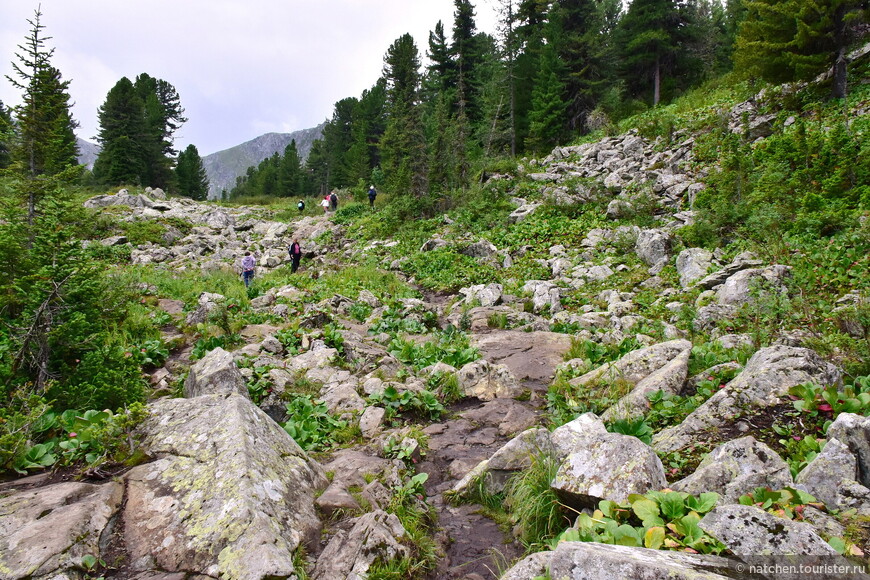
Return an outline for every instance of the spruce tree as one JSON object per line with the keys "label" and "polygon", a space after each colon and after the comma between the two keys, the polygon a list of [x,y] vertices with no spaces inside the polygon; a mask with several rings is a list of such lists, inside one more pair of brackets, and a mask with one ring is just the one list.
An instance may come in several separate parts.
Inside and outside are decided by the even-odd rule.
{"label": "spruce tree", "polygon": [[185,150],[179,153],[175,170],[175,180],[179,193],[182,195],[198,201],[205,201],[208,196],[209,182],[200,156],[197,149],[194,145],[190,144]]}
{"label": "spruce tree", "polygon": [[680,34],[684,25],[675,0],[633,0],[619,24],[616,35],[616,39],[620,49],[623,74],[628,86],[637,94],[648,94],[652,88],[652,104],[657,105],[661,99],[662,85],[665,75],[673,71],[675,60],[680,48]]}
{"label": "spruce tree", "polygon": [[9,166],[11,158],[10,153],[14,136],[13,125],[11,114],[0,100],[0,170]]}
{"label": "spruce tree", "polygon": [[388,187],[397,194],[421,197],[427,192],[425,146],[419,99],[420,83],[420,70],[419,54],[411,34],[405,34],[394,42],[387,51],[383,75],[387,84],[387,124],[381,143],[383,167]]}
{"label": "spruce tree", "polygon": [[604,27],[596,0],[562,0],[555,3],[550,13],[549,39],[565,68],[566,99],[567,103],[567,120],[571,129],[578,132],[586,132],[585,118],[595,106],[608,80],[608,73],[604,68],[603,56],[606,46],[601,31]]}
{"label": "spruce tree", "polygon": [[24,43],[18,46],[19,50],[15,55],[18,60],[11,63],[16,78],[6,76],[12,85],[23,92],[21,105],[14,108],[17,138],[12,149],[13,159],[18,162],[27,176],[34,177],[45,174],[54,175],[75,164],[78,152],[74,130],[79,125],[72,119],[70,96],[68,92],[69,82],[62,80],[60,71],[51,65],[54,49],[47,49],[45,43],[52,38],[43,34],[44,26],[41,22],[42,12],[37,9],[33,20],[28,20],[31,30]]}
{"label": "spruce tree", "polygon": [[279,170],[279,195],[282,197],[295,197],[302,194],[302,167],[298,152],[296,141],[294,139],[285,147]]}
{"label": "spruce tree", "polygon": [[548,46],[544,52],[541,61],[541,67],[534,87],[532,102],[532,109],[529,114],[530,127],[527,142],[528,147],[538,153],[542,153],[560,142],[565,133],[566,124],[565,120],[567,105],[563,99],[565,84],[560,80],[564,76],[555,50]]}
{"label": "spruce tree", "polygon": [[778,83],[809,79],[827,69],[832,70],[832,97],[839,98],[845,96],[847,87],[847,69],[846,54],[850,45],[865,34],[869,3],[865,0],[745,0],[746,15],[741,24],[736,42],[735,67],[750,76],[759,77],[770,82]]}
{"label": "spruce tree", "polygon": [[105,101],[98,111],[100,127],[97,139],[102,148],[94,164],[94,176],[99,182],[112,185],[131,184],[136,185],[141,184],[146,171],[145,164],[146,154],[144,149],[148,141],[144,104],[128,77],[123,77],[110,89]]}

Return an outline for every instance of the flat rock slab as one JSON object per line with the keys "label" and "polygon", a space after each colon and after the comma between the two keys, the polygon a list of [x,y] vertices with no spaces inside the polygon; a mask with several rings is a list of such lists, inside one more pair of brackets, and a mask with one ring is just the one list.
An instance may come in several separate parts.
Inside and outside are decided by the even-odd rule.
{"label": "flat rock slab", "polygon": [[479,349],[483,357],[493,364],[505,364],[522,383],[533,383],[529,386],[547,388],[558,364],[563,363],[563,355],[571,348],[571,335],[542,331],[526,332],[511,330],[499,330],[488,334],[472,335],[471,344]]}
{"label": "flat rock slab", "polygon": [[118,510],[123,498],[123,485],[114,481],[99,485],[75,482],[66,482],[24,491],[13,492],[0,498],[0,578],[11,580],[59,574],[80,567],[83,555],[100,555],[100,539],[110,520]]}

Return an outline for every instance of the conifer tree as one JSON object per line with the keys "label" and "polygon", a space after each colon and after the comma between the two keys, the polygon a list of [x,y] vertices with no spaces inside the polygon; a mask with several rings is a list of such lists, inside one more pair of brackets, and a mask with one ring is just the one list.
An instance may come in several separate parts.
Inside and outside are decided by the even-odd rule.
{"label": "conifer tree", "polygon": [[427,192],[425,146],[419,99],[420,83],[420,64],[418,51],[411,34],[405,34],[395,41],[389,48],[385,57],[384,76],[387,88],[387,124],[381,144],[383,167],[388,187],[399,195],[410,195],[421,197]]}
{"label": "conifer tree", "polygon": [[97,137],[101,150],[95,162],[93,172],[96,179],[102,183],[118,185],[123,184],[141,184],[145,169],[145,161],[146,155],[143,149],[148,140],[144,105],[133,84],[127,77],[123,77],[110,89],[105,101],[98,111],[100,129]]}
{"label": "conifer tree", "polygon": [[62,80],[60,71],[51,65],[54,49],[47,49],[45,43],[52,38],[43,35],[44,27],[41,21],[42,13],[37,9],[33,20],[28,20],[31,30],[24,43],[18,46],[20,52],[16,53],[17,61],[11,63],[16,78],[6,76],[14,87],[23,91],[22,104],[14,108],[17,139],[13,148],[13,158],[19,162],[28,176],[33,177],[44,174],[53,175],[75,164],[78,152],[74,131],[78,124],[72,119],[70,96],[68,92],[69,82]]}
{"label": "conifer tree", "polygon": [[847,88],[847,69],[846,54],[849,46],[860,37],[866,35],[866,27],[861,25],[867,22],[870,5],[866,0],[745,0],[746,15],[741,23],[736,43],[735,66],[747,74],[777,83],[808,79],[827,69],[833,70],[832,97],[839,98],[845,96]]}
{"label": "conifer tree", "polygon": [[541,67],[535,85],[532,102],[532,109],[529,114],[530,127],[527,142],[529,148],[539,153],[543,152],[559,142],[564,135],[566,126],[565,119],[567,104],[563,99],[565,85],[561,80],[563,76],[559,61],[554,49],[549,45],[544,51],[541,61]]}
{"label": "conifer tree", "polygon": [[70,97],[68,91],[69,81],[62,80],[60,71],[50,64],[55,49],[46,49],[45,42],[51,39],[43,34],[44,26],[41,22],[42,12],[37,9],[33,20],[27,20],[32,29],[16,54],[17,62],[13,60],[12,67],[16,78],[6,76],[13,86],[23,91],[22,103],[14,109],[15,122],[13,126],[15,134],[11,149],[11,160],[18,166],[18,171],[30,181],[25,187],[27,191],[28,223],[33,224],[37,203],[45,194],[45,186],[32,182],[35,178],[45,175],[56,175],[75,165],[78,152],[74,131],[78,124],[72,119]]}
{"label": "conifer tree", "polygon": [[14,134],[13,129],[13,124],[11,114],[0,100],[0,169],[6,168],[10,163],[10,151]]}
{"label": "conifer tree", "polygon": [[175,180],[180,194],[198,201],[205,201],[208,196],[209,182],[200,156],[197,149],[194,145],[190,144],[185,150],[179,153],[175,170]]}
{"label": "conifer tree", "polygon": [[674,69],[674,63],[680,47],[680,33],[684,25],[675,0],[632,0],[617,29],[617,42],[621,49],[621,58],[624,77],[637,94],[642,94],[652,88],[652,104],[657,105],[661,99],[663,77]]}
{"label": "conifer tree", "polygon": [[294,197],[299,196],[302,192],[302,168],[295,139],[285,147],[280,166],[278,179],[279,183],[279,195],[283,197]]}

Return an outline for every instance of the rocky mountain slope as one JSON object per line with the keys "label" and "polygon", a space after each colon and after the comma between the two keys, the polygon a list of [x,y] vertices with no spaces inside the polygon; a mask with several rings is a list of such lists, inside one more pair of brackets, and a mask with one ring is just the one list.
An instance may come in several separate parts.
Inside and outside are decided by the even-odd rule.
{"label": "rocky mountain slope", "polygon": [[229,190],[235,185],[236,178],[243,175],[249,167],[258,165],[262,161],[276,153],[283,155],[284,149],[295,139],[300,159],[304,162],[314,141],[320,138],[324,124],[316,127],[288,133],[268,133],[231,148],[204,156],[202,160],[209,182],[209,199],[218,198],[224,189]]}
{"label": "rocky mountain slope", "polygon": [[[122,236],[101,241],[128,251],[131,264],[166,271],[235,272],[245,250],[258,252],[258,273],[247,303],[208,290],[186,303],[145,282],[141,292],[172,318],[163,330],[175,353],[166,366],[153,372],[150,415],[137,430],[144,461],[113,480],[48,483],[46,475],[1,484],[0,504],[0,568],[6,578],[86,577],[85,554],[106,560],[107,578],[308,578],[324,580],[373,576],[460,579],[615,578],[694,579],[798,577],[749,570],[748,565],[790,561],[841,566],[867,548],[870,507],[870,420],[836,356],[818,352],[807,332],[784,325],[762,343],[750,332],[731,332],[729,324],[749,309],[757,315],[787,293],[792,266],[752,252],[691,247],[680,237],[710,169],[696,166],[696,136],[686,131],[667,144],[630,132],[523,162],[514,174],[493,175],[484,187],[492,200],[505,191],[504,231],[492,241],[464,228],[459,212],[432,222],[422,243],[359,236],[366,205],[279,222],[266,209],[200,204],[150,191],[97,196],[86,204],[128,219],[190,224],[187,234],[167,226],[162,242],[129,247]],[[476,282],[439,294],[424,287],[423,258],[450,269],[438,256],[471,264]],[[752,127],[762,141],[776,122],[749,101],[722,113],[733,132]],[[194,336],[205,337],[236,320],[241,343],[194,352]],[[540,248],[537,227],[557,227],[565,208],[586,213]],[[305,252],[301,272],[289,275],[287,244],[298,237]],[[524,512],[540,505],[554,515],[549,537]],[[812,433],[827,444],[798,457],[794,441]],[[340,292],[328,284],[351,271]],[[808,429],[828,417],[832,418],[824,432]],[[507,526],[486,517],[500,512]],[[842,296],[845,307],[862,297]]]}

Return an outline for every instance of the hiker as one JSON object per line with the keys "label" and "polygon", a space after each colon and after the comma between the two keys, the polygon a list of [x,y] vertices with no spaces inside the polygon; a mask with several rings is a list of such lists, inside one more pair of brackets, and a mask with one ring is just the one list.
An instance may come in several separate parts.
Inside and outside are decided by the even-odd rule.
{"label": "hiker", "polygon": [[294,238],[292,243],[288,249],[291,259],[291,273],[295,273],[297,271],[302,255],[301,247],[298,241],[298,239]]}
{"label": "hiker", "polygon": [[300,213],[302,213],[303,212],[305,208],[305,204],[304,200],[300,199],[298,203],[297,202],[297,207]]}
{"label": "hiker", "polygon": [[330,208],[333,212],[337,210],[338,200],[337,194],[336,194],[335,190],[332,190],[329,197],[330,207]]}
{"label": "hiker", "polygon": [[377,194],[374,185],[370,185],[370,187],[368,191],[368,198],[370,203],[370,207],[374,209],[374,205]]}
{"label": "hiker", "polygon": [[250,251],[246,251],[241,262],[242,273],[245,286],[249,287],[254,275],[254,270],[256,261],[255,258]]}
{"label": "hiker", "polygon": [[327,213],[329,209],[330,205],[330,196],[326,195],[320,204],[324,211],[324,213]]}

